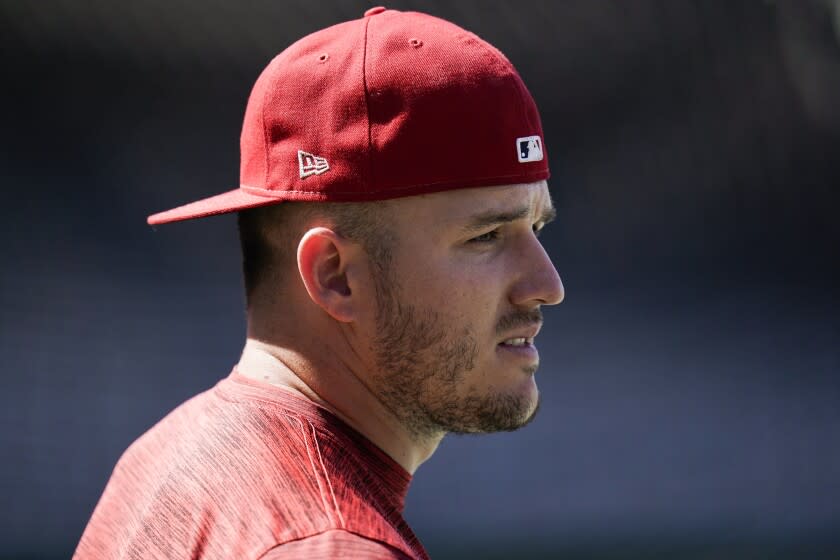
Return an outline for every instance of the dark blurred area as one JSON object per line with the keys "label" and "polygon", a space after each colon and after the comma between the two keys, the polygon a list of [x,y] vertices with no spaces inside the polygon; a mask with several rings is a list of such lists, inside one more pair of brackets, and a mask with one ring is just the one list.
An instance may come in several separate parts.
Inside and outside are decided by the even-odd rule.
{"label": "dark blurred area", "polygon": [[[406,515],[434,558],[840,558],[840,342],[837,203],[840,174],[840,1],[680,0],[509,2],[474,1],[392,1],[388,8],[421,10],[450,20],[494,43],[514,62],[541,108],[558,217],[543,237],[567,288],[566,302],[547,313],[540,344],[542,408],[537,421],[519,433],[449,438],[414,478]],[[248,93],[258,73],[276,53],[307,33],[361,15],[371,3],[280,1],[14,2],[0,1],[2,89],[2,227],[0,429],[1,558],[69,558],[117,459],[126,446],[173,407],[227,375],[244,341],[244,310],[234,216],[220,217],[150,229],[146,215],[238,186],[238,135]]]}

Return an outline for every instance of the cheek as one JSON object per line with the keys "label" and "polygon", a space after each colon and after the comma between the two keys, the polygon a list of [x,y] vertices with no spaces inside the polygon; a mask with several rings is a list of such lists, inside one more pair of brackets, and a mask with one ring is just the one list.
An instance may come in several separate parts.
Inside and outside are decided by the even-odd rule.
{"label": "cheek", "polygon": [[428,261],[421,264],[410,279],[410,285],[411,293],[422,298],[425,302],[425,306],[439,307],[443,313],[456,308],[469,308],[479,305],[486,308],[486,300],[493,298],[492,275],[480,267],[472,266],[467,266],[462,263],[449,261]]}
{"label": "cheek", "polygon": [[424,267],[412,278],[410,297],[418,308],[424,308],[436,312],[442,327],[451,332],[468,332],[474,337],[480,348],[484,347],[483,341],[494,336],[496,324],[500,316],[505,310],[504,291],[492,272],[488,271],[485,267],[465,266],[461,263],[446,262]]}
{"label": "cheek", "polygon": [[413,239],[404,241],[394,263],[405,299],[417,306],[437,311],[449,318],[473,323],[476,330],[484,328],[483,323],[496,321],[500,313],[507,311],[507,293],[511,272],[516,265],[510,261],[510,250],[502,250],[482,253],[451,246],[444,242],[430,243],[424,239],[420,241]]}

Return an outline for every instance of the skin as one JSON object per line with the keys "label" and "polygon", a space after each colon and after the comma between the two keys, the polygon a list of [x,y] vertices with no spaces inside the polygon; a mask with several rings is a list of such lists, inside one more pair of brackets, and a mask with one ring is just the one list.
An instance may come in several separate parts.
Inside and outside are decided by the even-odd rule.
{"label": "skin", "polygon": [[298,280],[263,290],[248,312],[248,338],[237,371],[302,395],[326,407],[389,454],[411,474],[432,454],[445,434],[513,430],[531,421],[539,405],[539,395],[534,376],[539,360],[535,345],[510,346],[511,339],[535,336],[542,322],[540,307],[562,302],[564,286],[536,234],[554,214],[546,182],[458,190],[393,200],[388,206],[397,241],[388,262],[378,268],[361,246],[320,225],[309,223],[298,244],[296,268],[284,272],[286,277]]}

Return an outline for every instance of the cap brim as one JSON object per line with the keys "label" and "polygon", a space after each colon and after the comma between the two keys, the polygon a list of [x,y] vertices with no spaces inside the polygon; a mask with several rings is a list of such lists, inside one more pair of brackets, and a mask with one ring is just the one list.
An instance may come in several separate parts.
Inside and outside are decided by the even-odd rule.
{"label": "cap brim", "polygon": [[236,189],[224,193],[200,200],[169,210],[151,215],[147,219],[148,225],[155,225],[221,214],[278,203],[284,201],[279,198],[248,193],[242,189]]}

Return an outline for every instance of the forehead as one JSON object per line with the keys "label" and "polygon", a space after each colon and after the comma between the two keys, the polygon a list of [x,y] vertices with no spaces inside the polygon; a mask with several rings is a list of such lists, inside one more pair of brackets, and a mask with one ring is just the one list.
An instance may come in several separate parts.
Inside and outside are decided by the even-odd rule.
{"label": "forehead", "polygon": [[537,217],[545,213],[552,205],[547,184],[545,180],[533,183],[461,189],[399,199],[397,214],[401,222],[407,222],[415,228],[419,219],[428,224],[441,226],[462,224],[477,214],[493,211],[508,211],[527,207],[532,217]]}

